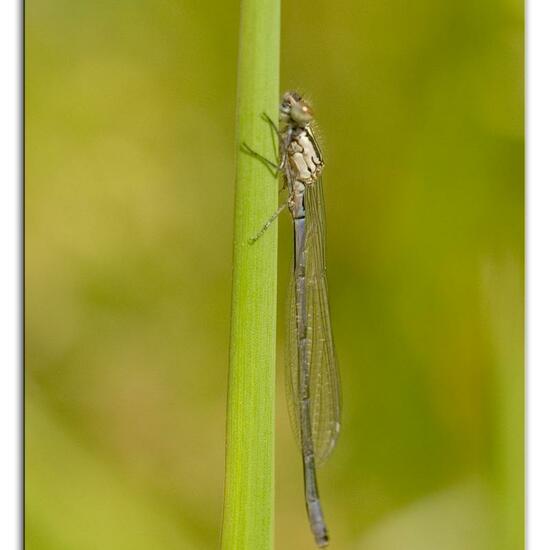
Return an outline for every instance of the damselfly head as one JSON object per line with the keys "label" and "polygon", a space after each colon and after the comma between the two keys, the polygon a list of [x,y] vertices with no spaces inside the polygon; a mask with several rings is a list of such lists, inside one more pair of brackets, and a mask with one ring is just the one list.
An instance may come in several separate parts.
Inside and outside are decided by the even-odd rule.
{"label": "damselfly head", "polygon": [[313,112],[310,105],[296,92],[286,92],[283,96],[280,108],[280,115],[281,121],[303,127],[310,123],[313,118]]}

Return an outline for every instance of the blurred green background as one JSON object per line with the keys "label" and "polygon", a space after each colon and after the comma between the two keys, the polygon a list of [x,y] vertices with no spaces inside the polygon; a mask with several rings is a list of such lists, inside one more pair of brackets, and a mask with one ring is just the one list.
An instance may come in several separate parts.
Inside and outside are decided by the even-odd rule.
{"label": "blurred green background", "polygon": [[[238,2],[194,2],[183,0],[29,0],[26,4],[26,251],[26,533],[28,550],[203,549],[219,547],[223,493],[225,412],[231,277]],[[519,0],[421,0],[317,1],[283,2],[281,87],[298,89],[311,98],[317,114],[327,162],[324,181],[327,206],[329,284],[344,395],[343,433],[336,452],[319,476],[334,549],[405,550],[523,549],[523,3]],[[290,256],[290,222],[280,224],[280,319],[276,473],[276,549],[312,548],[303,502],[300,458],[287,420],[282,371],[285,294]]]}

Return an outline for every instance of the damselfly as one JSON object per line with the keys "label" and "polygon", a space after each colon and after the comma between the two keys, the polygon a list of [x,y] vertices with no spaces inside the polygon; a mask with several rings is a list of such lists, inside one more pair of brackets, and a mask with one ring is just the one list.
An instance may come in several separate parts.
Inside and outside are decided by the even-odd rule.
{"label": "damselfly", "polygon": [[320,148],[312,128],[313,115],[310,105],[295,92],[286,92],[280,106],[280,128],[267,118],[278,135],[280,163],[276,165],[243,145],[246,151],[262,160],[282,174],[288,193],[288,200],[280,207],[251,241],[255,241],[266,230],[285,207],[290,209],[294,226],[294,251],[293,274],[289,285],[286,375],[287,400],[292,425],[299,442],[302,456],[306,505],[309,522],[318,547],[326,547],[329,539],[321,505],[317,483],[316,467],[327,459],[336,444],[340,428],[341,398],[338,368],[334,347],[328,301],[325,256],[325,216],[321,174],[324,164]]}

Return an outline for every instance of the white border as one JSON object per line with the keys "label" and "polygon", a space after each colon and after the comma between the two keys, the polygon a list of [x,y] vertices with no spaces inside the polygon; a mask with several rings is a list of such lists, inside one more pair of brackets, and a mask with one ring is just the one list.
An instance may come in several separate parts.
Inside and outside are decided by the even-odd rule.
{"label": "white border", "polygon": [[[528,180],[527,203],[527,340],[528,360],[527,394],[528,442],[527,465],[527,490],[528,504],[527,537],[529,550],[547,550],[550,546],[550,258],[550,71],[550,0],[529,0],[527,8],[527,85],[527,118],[528,140],[527,168]],[[2,549],[21,548],[21,515],[20,396],[21,334],[20,295],[21,289],[20,250],[21,206],[20,202],[21,160],[20,118],[21,108],[20,69],[21,52],[20,45],[20,6],[16,0],[1,0],[0,5],[0,72],[3,82],[0,88],[0,164],[2,171],[0,210],[0,252],[3,263],[0,273],[0,346],[2,357],[0,372],[0,435],[3,444],[0,456],[0,526]]]}
{"label": "white border", "polygon": [[0,527],[1,547],[7,549],[21,548],[21,416],[21,259],[20,249],[21,237],[21,133],[20,128],[21,118],[21,8],[16,0],[0,0],[0,72],[2,79],[0,90],[0,165],[2,173],[0,207],[0,256],[2,260],[0,271],[0,347],[2,358],[0,365],[0,436],[2,444],[0,455]]}
{"label": "white border", "polygon": [[528,364],[527,387],[527,512],[527,541],[530,550],[546,550],[550,548],[550,290],[550,67],[550,0],[530,0],[527,7],[527,174],[527,352]]}

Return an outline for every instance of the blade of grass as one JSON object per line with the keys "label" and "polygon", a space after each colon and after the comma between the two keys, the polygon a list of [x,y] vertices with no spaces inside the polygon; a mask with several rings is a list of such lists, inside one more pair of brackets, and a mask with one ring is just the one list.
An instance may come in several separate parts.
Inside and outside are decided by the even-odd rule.
{"label": "blade of grass", "polygon": [[274,157],[273,142],[269,126],[260,116],[264,112],[276,121],[279,89],[280,0],[241,0],[241,13],[237,111],[237,170],[235,196],[233,281],[227,416],[225,489],[222,549],[255,550],[271,549],[273,544],[274,476],[274,404],[275,390],[277,231],[276,222],[254,245],[248,242],[277,207],[277,182],[261,162],[239,151],[241,143],[245,142],[262,155]]}
{"label": "blade of grass", "polygon": [[524,343],[523,335],[524,317],[524,286],[522,265],[510,259],[488,264],[484,271],[484,288],[487,302],[496,362],[491,381],[494,394],[493,424],[492,470],[494,509],[495,548],[499,550],[518,550],[524,547],[525,530],[524,519],[525,504],[524,483]]}

